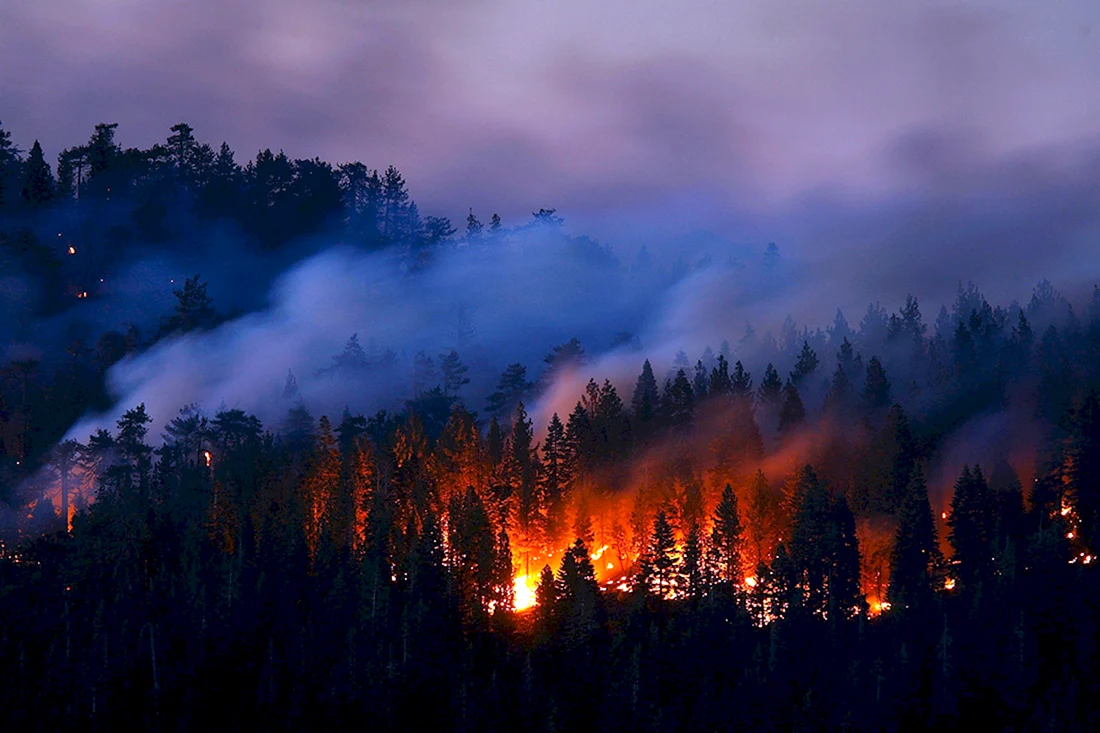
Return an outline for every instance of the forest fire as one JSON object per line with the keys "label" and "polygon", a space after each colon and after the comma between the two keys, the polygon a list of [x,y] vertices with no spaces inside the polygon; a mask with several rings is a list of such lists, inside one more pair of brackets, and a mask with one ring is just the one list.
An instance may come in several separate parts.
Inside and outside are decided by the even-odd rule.
{"label": "forest fire", "polygon": [[526,575],[516,575],[514,582],[514,607],[516,611],[525,611],[535,606],[537,598],[536,596],[537,580]]}

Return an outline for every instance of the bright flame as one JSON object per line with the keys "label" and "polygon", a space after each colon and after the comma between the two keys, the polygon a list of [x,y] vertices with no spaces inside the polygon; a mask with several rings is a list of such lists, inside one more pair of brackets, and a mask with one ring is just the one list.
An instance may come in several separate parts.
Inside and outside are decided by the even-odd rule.
{"label": "bright flame", "polygon": [[75,255],[76,253],[76,249],[74,246],[70,245],[68,248],[68,254],[71,255]]}
{"label": "bright flame", "polygon": [[945,584],[944,586],[945,590],[950,590],[954,589],[956,585],[956,579],[949,577],[945,579]]}
{"label": "bright flame", "polygon": [[212,454],[208,451],[203,451],[202,454],[204,458],[206,467],[210,467],[212,464]]}
{"label": "bright flame", "polygon": [[946,520],[947,518],[947,514],[946,512],[942,512],[941,515],[941,519]]}
{"label": "bright flame", "polygon": [[750,588],[755,588],[757,584],[757,579],[753,576],[747,576],[744,580],[745,585]]}
{"label": "bright flame", "polygon": [[536,605],[536,592],[533,579],[526,575],[515,576],[514,585],[514,609],[517,611],[523,611]]}
{"label": "bright flame", "polygon": [[603,545],[590,555],[591,560],[595,561],[599,560],[604,553],[609,549],[609,545]]}

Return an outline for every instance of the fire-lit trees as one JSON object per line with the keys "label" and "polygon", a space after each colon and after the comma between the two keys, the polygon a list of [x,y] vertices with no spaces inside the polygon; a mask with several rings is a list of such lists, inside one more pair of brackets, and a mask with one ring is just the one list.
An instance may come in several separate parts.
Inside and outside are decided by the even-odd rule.
{"label": "fire-lit trees", "polygon": [[644,592],[650,593],[661,599],[668,598],[682,582],[680,567],[680,554],[678,550],[673,529],[664,510],[660,510],[655,518],[646,551],[639,563],[640,568],[637,583]]}
{"label": "fire-lit trees", "polygon": [[743,583],[742,554],[743,535],[736,494],[728,483],[722,493],[720,501],[714,513],[710,544],[711,551],[713,555],[713,564],[719,580],[731,588],[738,588]]}
{"label": "fire-lit trees", "polygon": [[563,536],[566,526],[566,514],[568,494],[567,451],[565,428],[558,416],[555,412],[547,427],[546,437],[542,444],[542,456],[538,480],[539,493],[544,503],[545,513],[545,536],[548,541],[553,541]]}
{"label": "fire-lit trees", "polygon": [[864,604],[860,590],[860,561],[853,516],[844,497],[832,498],[811,466],[806,466],[799,472],[790,489],[790,501],[794,511],[791,529],[790,560],[801,606],[810,612],[834,619],[845,619],[863,612]]}
{"label": "fire-lit trees", "polygon": [[[334,239],[370,251],[388,245],[400,284],[454,282],[437,276],[454,262],[543,257],[592,244],[565,238],[549,209],[537,217],[553,234],[467,220],[466,239],[452,242],[445,218],[420,215],[400,172],[261,152],[244,168],[182,123],[150,150],[123,149],[109,124],[60,156],[56,185],[38,144],[24,156],[5,135],[0,257],[4,267],[7,361],[0,368],[0,725],[15,730],[130,727],[204,729],[371,726],[378,728],[714,730],[1029,728],[1096,729],[1097,487],[1100,294],[1082,310],[1043,281],[1027,306],[995,307],[968,285],[927,331],[914,297],[892,314],[875,302],[854,330],[839,312],[824,330],[786,318],[777,334],[762,327],[715,349],[687,343],[645,354],[614,299],[582,329],[591,360],[578,341],[516,345],[513,355],[488,351],[503,340],[489,315],[479,340],[458,293],[452,314],[391,350],[354,334],[331,361],[319,358],[243,371],[269,426],[241,409],[113,410],[109,388],[141,373],[143,349],[188,330],[185,342],[159,352],[162,366],[225,335],[199,278],[161,288],[180,290],[159,331],[115,322],[122,271],[163,249],[176,262],[214,227],[219,248],[230,231],[247,241],[238,256],[258,274]],[[565,299],[637,278],[646,288],[697,264],[617,269],[606,256],[594,272],[572,268]],[[519,360],[549,353],[540,393],[529,381]],[[632,353],[642,362],[628,402],[619,360]],[[991,472],[965,469],[953,488],[941,478],[962,461],[981,461]],[[103,428],[67,441],[81,415]],[[754,277],[764,268],[733,259],[728,270]],[[567,391],[583,358],[587,385]],[[941,559],[937,534],[946,532],[953,552]],[[781,286],[782,266],[763,276]],[[191,398],[171,390],[156,401]],[[489,411],[472,408],[488,392]]]}
{"label": "fire-lit trees", "polygon": [[1070,418],[1070,434],[1067,455],[1070,496],[1077,518],[1081,545],[1100,555],[1100,545],[1098,533],[1100,526],[1100,401],[1095,390],[1090,390]]}

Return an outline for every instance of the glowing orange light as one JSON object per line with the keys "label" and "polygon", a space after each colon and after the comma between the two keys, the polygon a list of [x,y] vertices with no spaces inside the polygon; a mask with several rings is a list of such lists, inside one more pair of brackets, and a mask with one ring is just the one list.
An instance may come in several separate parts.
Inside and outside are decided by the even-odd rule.
{"label": "glowing orange light", "polygon": [[212,454],[208,451],[203,451],[202,454],[204,458],[206,466],[209,467],[212,465]]}
{"label": "glowing orange light", "polygon": [[71,245],[68,247],[68,251],[69,255],[75,255],[76,253],[76,248]]}
{"label": "glowing orange light", "polygon": [[954,589],[956,585],[956,579],[949,577],[945,580],[945,584],[944,586],[945,590],[950,590]]}
{"label": "glowing orange light", "polygon": [[745,585],[750,588],[755,588],[757,584],[757,579],[753,576],[747,576],[744,580]]}
{"label": "glowing orange light", "polygon": [[947,516],[947,514],[946,512],[942,512],[941,515],[941,519],[946,520]]}
{"label": "glowing orange light", "polygon": [[531,580],[527,575],[515,576],[514,585],[514,607],[516,611],[523,611],[536,605],[536,593]]}

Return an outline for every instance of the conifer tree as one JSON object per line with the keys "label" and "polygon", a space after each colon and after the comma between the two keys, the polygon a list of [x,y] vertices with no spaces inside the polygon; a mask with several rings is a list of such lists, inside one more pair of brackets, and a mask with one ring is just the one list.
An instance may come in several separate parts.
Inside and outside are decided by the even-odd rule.
{"label": "conifer tree", "polygon": [[949,528],[948,539],[953,547],[959,581],[964,588],[973,590],[978,583],[990,576],[994,560],[993,556],[992,537],[994,522],[992,497],[980,468],[976,466],[973,471],[966,465],[955,485],[947,524]]}
{"label": "conifer tree", "polygon": [[439,355],[440,371],[442,375],[444,396],[450,397],[457,397],[462,387],[471,381],[467,375],[468,367],[462,362],[456,348]]}
{"label": "conifer tree", "polygon": [[690,598],[696,601],[701,599],[711,585],[711,579],[708,565],[706,561],[707,549],[704,543],[702,531],[697,523],[692,523],[689,528],[684,541],[684,545],[681,574],[683,581],[685,594]]}
{"label": "conifer tree", "polygon": [[866,378],[862,394],[862,398],[865,409],[871,412],[887,408],[891,403],[890,384],[886,376],[886,372],[877,356],[870,358],[866,372]]}
{"label": "conifer tree", "polygon": [[936,529],[928,497],[927,485],[919,465],[913,472],[900,510],[890,565],[890,584],[887,596],[891,604],[898,608],[923,606],[932,596],[937,569],[941,561]]}
{"label": "conifer tree", "polygon": [[652,368],[648,359],[643,362],[642,371],[638,378],[631,402],[633,420],[638,437],[644,440],[651,435],[653,424],[659,408],[660,398],[658,387]]}
{"label": "conifer tree", "polygon": [[548,541],[555,541],[564,534],[566,522],[567,491],[568,483],[566,457],[565,428],[555,412],[547,427],[547,434],[542,446],[542,459],[538,479],[539,492],[545,504],[546,518],[546,536]]}
{"label": "conifer tree", "polygon": [[732,384],[729,373],[729,367],[728,362],[723,354],[719,354],[716,361],[716,365],[712,368],[708,388],[709,393],[716,395],[727,395],[731,393],[732,389]]}
{"label": "conifer tree", "polygon": [[683,436],[691,427],[694,421],[695,398],[693,389],[683,369],[679,369],[671,382],[666,382],[660,405],[661,422],[677,434]]}
{"label": "conifer tree", "polygon": [[668,520],[666,512],[661,509],[655,518],[649,544],[642,562],[642,571],[641,578],[647,591],[662,599],[667,598],[682,584],[680,577],[680,559],[676,547],[674,531]]}
{"label": "conifer tree", "polygon": [[24,167],[23,174],[22,200],[27,207],[36,208],[46,205],[56,196],[56,186],[51,167],[46,163],[42,149],[37,139],[31,149]]}
{"label": "conifer tree", "polygon": [[790,376],[790,382],[797,387],[808,377],[816,371],[819,362],[816,354],[813,349],[809,346],[808,341],[804,341],[803,346],[797,360],[795,367]]}
{"label": "conifer tree", "polygon": [[514,363],[507,367],[499,379],[495,391],[488,396],[487,411],[495,417],[501,417],[512,411],[516,405],[526,397],[532,386],[526,379],[526,367],[519,363]]}
{"label": "conifer tree", "polygon": [[742,580],[742,528],[738,508],[737,497],[731,486],[726,484],[714,515],[711,539],[711,546],[715,562],[718,579],[732,588],[741,586]]}
{"label": "conifer tree", "polygon": [[778,430],[782,434],[789,434],[801,425],[805,417],[805,410],[797,386],[789,379],[783,390],[783,402],[780,409]]}
{"label": "conifer tree", "polygon": [[828,579],[828,613],[830,621],[842,621],[866,613],[866,604],[860,588],[861,571],[859,546],[856,531],[854,517],[845,498],[841,496],[832,502],[831,521],[829,533],[830,547],[830,567]]}
{"label": "conifer tree", "polygon": [[775,367],[770,363],[768,363],[758,391],[758,394],[762,405],[774,410],[778,411],[783,391],[783,383]]}

